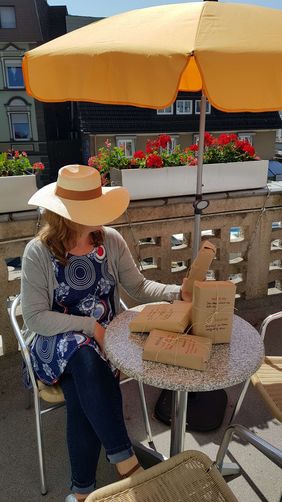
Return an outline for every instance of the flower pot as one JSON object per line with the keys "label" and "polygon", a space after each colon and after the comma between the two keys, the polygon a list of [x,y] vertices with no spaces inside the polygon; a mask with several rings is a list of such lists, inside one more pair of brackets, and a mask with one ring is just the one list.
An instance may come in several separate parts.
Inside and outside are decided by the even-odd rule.
{"label": "flower pot", "polygon": [[[179,196],[195,194],[196,190],[197,176],[197,166],[175,166],[171,167],[150,169],[126,169],[120,170],[112,167],[110,173],[112,186],[122,185],[129,189],[131,200]],[[268,164],[268,160],[262,160],[258,161],[251,161],[211,164],[204,164],[203,169],[203,193],[209,193],[260,188],[265,186],[267,182]]]}
{"label": "flower pot", "polygon": [[0,213],[5,213],[21,211],[32,210],[36,207],[28,205],[28,201],[33,194],[37,191],[36,180],[36,174],[29,174],[31,175],[10,176],[0,177]]}

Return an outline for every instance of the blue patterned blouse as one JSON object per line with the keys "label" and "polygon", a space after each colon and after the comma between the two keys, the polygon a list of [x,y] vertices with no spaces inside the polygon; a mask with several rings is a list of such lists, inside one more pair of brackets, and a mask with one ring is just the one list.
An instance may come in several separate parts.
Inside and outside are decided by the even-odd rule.
{"label": "blue patterned blouse", "polygon": [[[86,255],[80,256],[69,255],[68,264],[64,266],[51,254],[51,258],[58,285],[54,293],[53,310],[61,313],[94,317],[102,326],[106,327],[115,315],[114,304],[114,294],[115,282],[108,270],[107,258],[104,246],[102,244]],[[104,359],[98,345],[93,338],[89,337],[81,332],[70,331],[51,336],[36,335],[31,345],[30,351],[33,368],[39,380],[47,384],[55,384],[64,370],[71,356],[83,345],[89,345]],[[115,368],[111,367],[114,373]]]}

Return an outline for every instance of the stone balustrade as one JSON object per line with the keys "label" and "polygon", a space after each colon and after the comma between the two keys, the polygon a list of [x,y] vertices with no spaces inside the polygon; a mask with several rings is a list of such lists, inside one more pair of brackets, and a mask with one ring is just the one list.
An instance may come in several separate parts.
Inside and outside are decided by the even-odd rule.
{"label": "stone balustrade", "polygon": [[[201,223],[202,235],[216,245],[217,252],[208,275],[209,279],[224,280],[231,278],[237,285],[237,296],[242,302],[265,298],[280,292],[280,281],[282,277],[282,191],[270,192],[265,189],[251,191],[206,195],[209,205],[202,216]],[[127,212],[114,225],[126,240],[137,264],[147,278],[166,283],[181,283],[190,266],[194,228],[194,210],[192,205],[194,196],[136,201],[131,203]],[[13,213],[9,215],[0,215],[0,266],[1,294],[0,313],[1,317],[0,332],[2,339],[2,351],[4,355],[17,351],[17,344],[11,329],[7,309],[7,297],[12,297],[20,291],[20,274],[7,268],[7,260],[21,256],[26,243],[35,235],[37,227],[37,211],[29,211],[24,213]]]}

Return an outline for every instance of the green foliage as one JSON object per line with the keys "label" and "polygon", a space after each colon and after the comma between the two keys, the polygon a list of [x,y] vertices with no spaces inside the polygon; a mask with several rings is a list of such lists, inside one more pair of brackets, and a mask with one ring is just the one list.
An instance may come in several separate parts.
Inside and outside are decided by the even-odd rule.
{"label": "green foliage", "polygon": [[110,179],[110,167],[115,167],[119,169],[125,169],[130,167],[130,158],[126,157],[123,148],[119,147],[111,147],[111,143],[106,139],[105,146],[99,148],[97,156],[93,156],[88,159],[88,165],[95,168],[100,172],[102,179],[102,184],[108,184]]}
{"label": "green foliage", "polygon": [[40,162],[35,163],[32,165],[29,160],[26,152],[22,152],[10,150],[8,152],[4,152],[0,153],[0,176],[11,176],[26,175],[44,169],[44,165]]}

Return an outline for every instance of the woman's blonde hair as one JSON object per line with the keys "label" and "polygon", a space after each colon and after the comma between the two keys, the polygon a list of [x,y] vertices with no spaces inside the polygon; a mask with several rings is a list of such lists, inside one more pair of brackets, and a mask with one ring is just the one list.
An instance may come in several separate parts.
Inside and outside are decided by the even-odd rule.
{"label": "woman's blonde hair", "polygon": [[[41,241],[59,261],[61,264],[66,265],[68,261],[67,256],[68,251],[75,247],[83,226],[67,219],[57,214],[45,209],[43,214],[44,224],[43,228],[38,232],[38,237]],[[92,232],[92,242],[95,247],[102,244],[104,235],[102,230]]]}

